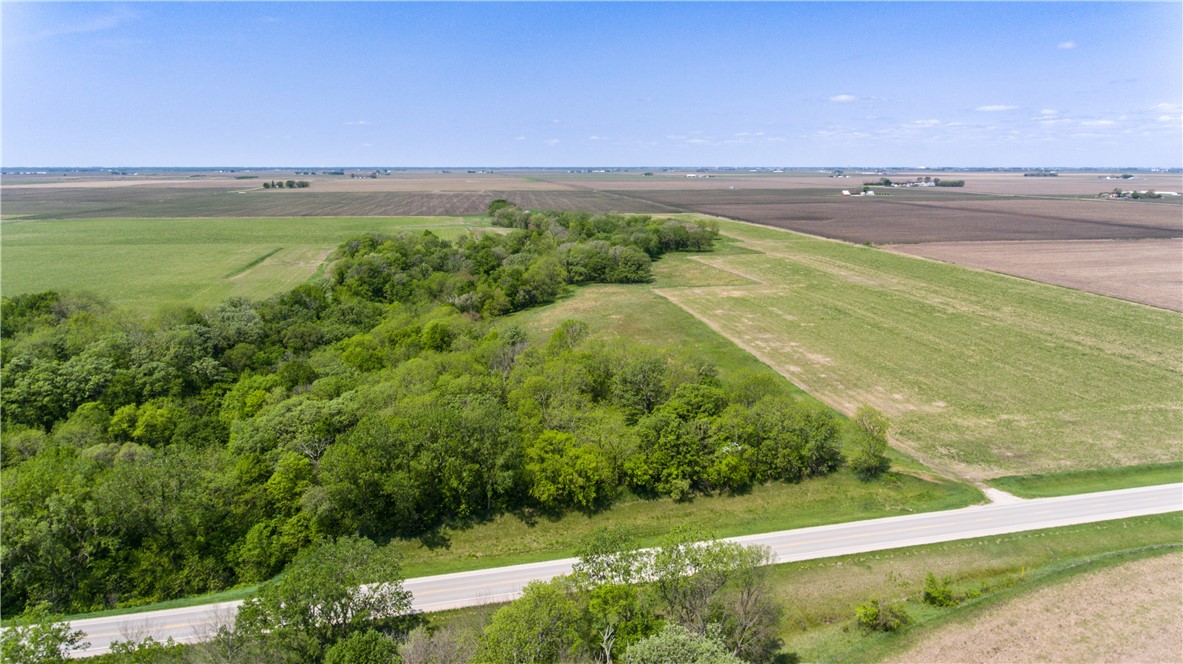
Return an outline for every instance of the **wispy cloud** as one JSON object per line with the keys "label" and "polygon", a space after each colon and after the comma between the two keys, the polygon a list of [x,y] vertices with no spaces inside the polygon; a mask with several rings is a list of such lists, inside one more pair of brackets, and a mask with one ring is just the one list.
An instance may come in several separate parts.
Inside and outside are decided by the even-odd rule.
{"label": "wispy cloud", "polygon": [[361,126],[370,125],[371,122],[364,120],[357,120],[355,121],[348,121],[344,122],[344,125],[349,126]]}
{"label": "wispy cloud", "polygon": [[1072,41],[1064,41],[1057,44],[1057,49],[1075,49],[1077,46],[1076,42]]}
{"label": "wispy cloud", "polygon": [[1117,122],[1110,120],[1084,120],[1080,122],[1080,125],[1086,127],[1104,127],[1115,126]]}
{"label": "wispy cloud", "polygon": [[976,106],[975,110],[981,112],[1000,112],[1016,110],[1020,107],[1014,105],[1000,104],[993,105]]}
{"label": "wispy cloud", "polygon": [[545,140],[545,144],[549,146],[555,146],[561,143],[559,139],[552,139]]}
{"label": "wispy cloud", "polygon": [[62,36],[102,32],[115,29],[140,17],[137,13],[126,7],[114,7],[109,12],[86,20],[71,24],[59,25],[27,35],[22,41],[35,41]]}
{"label": "wispy cloud", "polygon": [[838,103],[848,103],[856,101],[858,99],[856,96],[848,94],[837,94],[839,95],[830,96],[827,101]]}

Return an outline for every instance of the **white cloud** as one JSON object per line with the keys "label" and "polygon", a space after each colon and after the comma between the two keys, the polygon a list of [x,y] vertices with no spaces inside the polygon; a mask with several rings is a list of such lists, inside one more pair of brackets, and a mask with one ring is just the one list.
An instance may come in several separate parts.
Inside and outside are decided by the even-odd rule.
{"label": "white cloud", "polygon": [[1104,127],[1113,126],[1117,124],[1114,120],[1085,120],[1080,122],[1080,125],[1086,127]]}
{"label": "white cloud", "polygon": [[765,136],[764,132],[739,132],[734,135],[737,137],[756,137]]}
{"label": "white cloud", "polygon": [[368,121],[364,120],[359,120],[355,121],[348,121],[344,123],[347,126],[363,126],[372,124]]}
{"label": "white cloud", "polygon": [[138,15],[128,7],[117,7],[110,13],[92,18],[78,23],[61,25],[32,34],[28,39],[32,41],[60,36],[98,32],[115,29],[128,22],[137,19]]}
{"label": "white cloud", "polygon": [[1077,46],[1076,42],[1072,41],[1065,41],[1057,44],[1057,49],[1075,49]]}
{"label": "white cloud", "polygon": [[1058,115],[1058,111],[1055,109],[1042,109],[1040,112],[1041,115],[1046,116],[1053,116]]}
{"label": "white cloud", "polygon": [[519,141],[526,140],[526,136],[522,135],[518,135],[520,136],[516,136],[514,140],[517,141]]}
{"label": "white cloud", "polygon": [[608,140],[607,138],[596,135],[592,135],[587,138],[587,140],[592,141],[597,141]]}
{"label": "white cloud", "polygon": [[838,94],[840,95],[835,95],[828,98],[829,102],[842,103],[847,103],[852,102],[857,100],[857,97],[849,94]]}
{"label": "white cloud", "polygon": [[557,139],[549,139],[545,141],[545,144],[549,146],[554,146],[559,144],[561,140]]}
{"label": "white cloud", "polygon": [[1017,105],[996,104],[994,105],[987,105],[976,107],[975,110],[982,112],[998,112],[1015,110],[1019,108]]}

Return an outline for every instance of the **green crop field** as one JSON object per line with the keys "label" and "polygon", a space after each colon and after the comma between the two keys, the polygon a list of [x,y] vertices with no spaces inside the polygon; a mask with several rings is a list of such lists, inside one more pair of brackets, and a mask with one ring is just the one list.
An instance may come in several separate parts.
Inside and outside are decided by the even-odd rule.
{"label": "green crop field", "polygon": [[863,403],[879,407],[894,419],[893,441],[930,465],[973,478],[1176,462],[1183,458],[1183,357],[1179,352],[1183,323],[1181,314],[1035,282],[747,224],[724,222],[720,228],[749,252],[697,256],[703,268],[716,270],[719,284],[661,288],[657,291],[772,366],[818,399],[848,413]]}
{"label": "green crop field", "polygon": [[185,303],[199,308],[212,305],[232,296],[263,297],[295,286],[312,276],[328,254],[341,242],[360,233],[429,229],[444,237],[455,237],[479,225],[460,217],[416,218],[249,218],[36,220],[4,220],[3,233],[2,292],[7,296],[50,289],[94,292],[120,306],[149,313],[162,304]]}

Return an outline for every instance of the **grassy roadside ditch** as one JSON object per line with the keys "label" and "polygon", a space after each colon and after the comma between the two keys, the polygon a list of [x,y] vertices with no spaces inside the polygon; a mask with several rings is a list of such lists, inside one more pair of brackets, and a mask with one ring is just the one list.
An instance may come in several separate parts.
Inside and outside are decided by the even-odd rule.
{"label": "grassy roadside ditch", "polygon": [[[1183,512],[1171,513],[943,543],[777,565],[770,570],[772,593],[784,609],[777,632],[782,641],[782,661],[819,662],[873,662],[897,656],[946,625],[974,620],[990,608],[1093,573],[1133,561],[1183,551]],[[892,633],[864,632],[856,626],[855,608],[873,598],[901,604],[912,619],[911,625]],[[432,623],[441,628],[482,629],[498,606],[483,606],[432,614]],[[937,577],[951,577],[954,594],[977,594],[953,607],[936,608],[922,601],[925,576],[931,571]]]}
{"label": "grassy roadside ditch", "polygon": [[1149,464],[1106,469],[1089,470],[1060,473],[1007,476],[989,480],[990,485],[1023,498],[1039,498],[1183,482],[1183,462],[1162,464]]}

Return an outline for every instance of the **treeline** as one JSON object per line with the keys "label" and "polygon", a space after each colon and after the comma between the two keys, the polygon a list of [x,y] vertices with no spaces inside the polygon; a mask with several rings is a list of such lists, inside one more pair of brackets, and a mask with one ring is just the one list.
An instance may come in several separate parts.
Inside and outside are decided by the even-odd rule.
{"label": "treeline", "polygon": [[[843,462],[835,416],[819,406],[795,402],[775,380],[754,376],[723,383],[711,365],[673,350],[589,340],[584,324],[568,320],[542,345],[531,345],[522,331],[496,320],[501,314],[552,301],[573,284],[600,281],[634,282],[648,279],[651,261],[667,251],[709,249],[716,232],[710,225],[581,213],[529,213],[504,205],[493,216],[513,230],[444,240],[430,233],[358,237],[339,246],[324,277],[262,301],[229,300],[207,311],[173,307],[141,321],[89,297],[44,293],[4,298],[0,304],[0,381],[3,387],[3,614],[43,602],[60,612],[133,605],[269,579],[314,541],[357,535],[375,539],[415,535],[512,510],[597,510],[623,493],[684,498],[699,493],[742,491],[753,483],[796,480],[829,472]],[[871,435],[851,464],[869,476],[881,471],[882,449]]]}
{"label": "treeline", "polygon": [[310,186],[310,182],[305,180],[288,180],[284,181],[271,181],[263,183],[263,189],[279,189],[286,188],[290,189],[299,188],[306,188]]}

